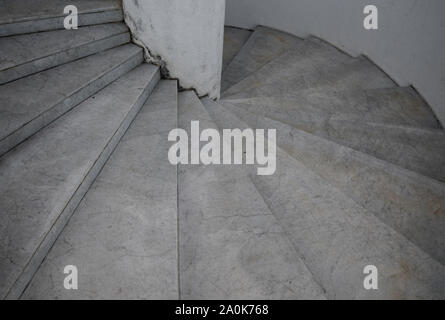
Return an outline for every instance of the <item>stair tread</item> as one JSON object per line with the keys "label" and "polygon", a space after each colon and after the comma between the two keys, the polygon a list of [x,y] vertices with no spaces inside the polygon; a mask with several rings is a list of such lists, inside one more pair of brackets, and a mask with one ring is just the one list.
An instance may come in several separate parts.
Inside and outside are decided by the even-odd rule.
{"label": "stair tread", "polygon": [[[180,165],[178,178],[180,242],[181,299],[294,299],[298,298],[315,299],[323,299],[324,295],[320,287],[313,281],[312,276],[285,236],[281,228],[240,166],[224,166]],[[178,105],[179,126],[189,132],[191,120],[200,120],[200,129],[218,128],[193,92],[180,93]]]}
{"label": "stair tread", "polygon": [[223,58],[223,63],[222,68],[223,74],[227,67],[240,50],[251,35],[253,31],[232,27],[227,27],[227,25],[224,29],[224,35]]}
{"label": "stair tread", "polygon": [[[317,282],[322,285],[330,299],[384,299],[443,298],[445,294],[443,283],[445,276],[445,267],[377,218],[373,214],[356,203],[340,190],[315,173],[312,168],[292,157],[278,147],[277,152],[277,172],[271,176],[263,176],[251,175],[252,180],[271,210],[287,232],[288,237],[299,250]],[[235,127],[243,129],[250,126],[219,104],[209,111],[213,117],[220,119],[225,128]],[[368,291],[363,288],[363,267],[370,264],[379,267],[379,290]],[[260,123],[258,128],[275,128]],[[280,136],[279,129],[276,136]]]}
{"label": "stair tread", "polygon": [[[148,99],[89,190],[49,253],[24,295],[25,299],[85,298],[104,299],[178,299],[177,248],[177,168],[164,159],[170,145],[166,138],[169,131],[177,127],[177,81],[161,81]],[[67,264],[76,264],[83,275],[80,280],[79,289],[74,292],[55,284],[62,283],[65,276],[61,271]],[[104,265],[108,265],[106,273],[103,269]]]}
{"label": "stair tread", "polygon": [[445,225],[445,184],[410,170],[405,169],[390,163],[298,129],[274,120],[238,109],[236,115],[240,117],[250,125],[277,129],[277,137],[278,145],[285,151],[347,195],[356,202],[414,243],[437,260],[445,265],[445,255],[442,249],[445,245],[445,236],[443,232]]}
{"label": "stair tread", "polygon": [[[110,23],[101,25],[80,27],[76,30],[60,30],[6,37],[0,38],[0,83],[12,81],[21,77],[47,69],[63,63],[69,62],[106,49],[129,42],[129,35],[127,26],[122,23]],[[100,43],[105,47],[97,48],[91,48],[90,45]],[[33,50],[28,50],[31,46]]]}
{"label": "stair tread", "polygon": [[[445,181],[445,134],[444,130],[403,126],[369,122],[370,121],[383,120],[370,113],[363,113],[355,114],[351,111],[336,112],[339,108],[333,107],[330,111],[322,108],[311,108],[307,104],[281,100],[282,106],[272,106],[272,102],[278,102],[279,100],[266,99],[261,101],[255,99],[254,101],[240,100],[223,101],[222,104],[230,109],[231,106],[243,109],[258,115],[262,115],[305,131],[325,138],[403,167],[420,173],[441,181]],[[393,121],[401,116],[395,111]]]}
{"label": "stair tread", "polygon": [[239,98],[271,96],[283,96],[294,93],[300,90],[311,88],[328,88],[332,90],[372,89],[394,87],[395,83],[384,73],[365,57],[353,58],[339,51],[335,47],[313,38],[310,38],[302,42],[303,46],[299,48],[294,48],[289,50],[265,65],[247,77],[233,85],[222,94],[222,98]]}
{"label": "stair tread", "polygon": [[121,9],[121,5],[119,0],[72,0],[68,1],[64,0],[15,0],[13,1],[5,0],[0,1],[0,6],[4,9],[0,15],[0,24],[5,24],[33,20],[56,17],[65,16],[63,11],[66,5],[76,5],[79,14]]}
{"label": "stair tread", "polygon": [[[39,129],[102,88],[136,65],[142,62],[142,49],[132,44],[127,44],[68,63],[0,86],[0,155],[35,132]],[[127,67],[121,67],[124,63]]]}
{"label": "stair tread", "polygon": [[385,124],[401,125],[437,129],[442,129],[440,124],[429,106],[408,88],[399,88],[388,88],[365,90],[327,90],[323,88],[313,88],[301,90],[291,95],[242,98],[238,99],[232,98],[224,99],[224,101],[233,102],[238,104],[249,105],[262,113],[272,109],[278,112],[302,113],[300,117],[307,113],[313,113],[316,118],[347,120],[352,120],[364,122],[373,122]]}
{"label": "stair tread", "polygon": [[68,219],[141,106],[159,78],[159,68],[145,63],[114,82],[51,124],[7,154],[0,158],[0,175],[2,183],[0,187],[1,237],[1,242],[6,245],[1,247],[0,262],[0,296],[17,297],[26,286]]}
{"label": "stair tread", "polygon": [[241,49],[227,66],[222,76],[221,89],[221,93],[233,85],[257,70],[276,57],[283,53],[294,45],[298,45],[302,40],[292,35],[269,28],[261,26],[257,26],[254,31]]}

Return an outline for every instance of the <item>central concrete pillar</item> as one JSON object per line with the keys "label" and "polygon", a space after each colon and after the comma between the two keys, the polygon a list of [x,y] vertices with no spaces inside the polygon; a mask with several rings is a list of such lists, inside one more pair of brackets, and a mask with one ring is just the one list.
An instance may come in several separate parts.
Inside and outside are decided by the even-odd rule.
{"label": "central concrete pillar", "polygon": [[177,78],[181,87],[188,89],[195,89],[199,96],[208,95],[212,98],[219,98],[221,77],[223,44],[225,9],[225,0],[123,0],[125,20],[131,31],[135,42],[144,47],[147,59],[151,62],[163,64],[163,69],[172,78]]}

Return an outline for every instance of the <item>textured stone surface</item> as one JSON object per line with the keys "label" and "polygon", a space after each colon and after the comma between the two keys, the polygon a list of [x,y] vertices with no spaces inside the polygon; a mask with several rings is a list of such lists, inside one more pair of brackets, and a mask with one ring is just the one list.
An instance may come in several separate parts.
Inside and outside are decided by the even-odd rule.
{"label": "textured stone surface", "polygon": [[[181,298],[187,299],[324,299],[323,291],[315,281],[282,229],[240,166],[192,166],[180,165],[178,188],[179,192],[180,260]],[[180,94],[178,108],[180,127],[189,130],[191,120],[199,120],[201,129],[216,127],[196,96],[190,92]]]}
{"label": "textured stone surface", "polygon": [[111,23],[102,25],[81,27],[76,30],[59,30],[0,38],[0,84],[18,79],[25,76],[102,51],[121,45],[130,41],[130,37],[127,26],[122,23]]}
{"label": "textured stone surface", "polygon": [[268,63],[257,71],[231,87],[223,93],[222,98],[243,98],[263,96],[280,96],[290,94],[294,94],[300,90],[311,88],[325,88],[331,90],[341,90],[387,88],[395,86],[394,82],[371,62],[364,57],[352,58],[324,42],[314,38],[310,38],[304,41],[300,47],[292,49]]}
{"label": "textured stone surface", "polygon": [[[166,138],[169,131],[177,126],[177,81],[161,81],[155,89],[111,156],[61,234],[23,296],[26,299],[178,299],[177,226],[177,168],[166,161],[166,155],[170,144]],[[79,272],[79,290],[66,290],[63,286],[64,275],[62,271],[65,265],[77,265]]]}
{"label": "textured stone surface", "polygon": [[294,46],[299,45],[302,40],[296,37],[283,32],[260,26],[257,26],[249,39],[239,52],[227,67],[223,74],[222,78],[221,91],[223,92],[252,73],[256,71],[273,59],[282,54]]}
{"label": "textured stone surface", "polygon": [[212,98],[220,98],[220,92],[223,48],[225,0],[171,0],[167,1],[151,0],[138,1],[132,0],[123,0],[123,7],[125,20],[131,31],[133,41],[145,48],[146,56],[149,62],[162,63],[171,78],[179,79],[179,86],[186,89],[194,89],[201,96],[208,95]]}
{"label": "textured stone surface", "polygon": [[348,196],[362,206],[438,260],[445,263],[445,236],[443,232],[445,225],[445,184],[362,153],[279,122],[238,109],[237,115],[252,126],[262,128],[277,128],[277,140],[280,147]]}
{"label": "textured stone surface", "polygon": [[[277,163],[277,172],[271,176],[250,176],[269,207],[286,232],[294,247],[299,249],[300,254],[318,282],[324,289],[329,299],[443,299],[445,295],[445,267],[378,219],[370,212],[355,202],[333,184],[312,172],[311,168],[297,161],[278,148]],[[217,117],[225,128],[238,127],[248,127],[222,107],[213,104],[211,108],[212,117]],[[363,268],[369,264],[378,266],[379,274],[379,290],[368,291],[363,288]],[[258,128],[271,128],[270,123],[258,123]],[[285,135],[283,131],[279,130],[278,136]]]}
{"label": "textured stone surface", "polygon": [[87,98],[141,63],[143,59],[142,49],[136,46],[128,44],[53,68],[0,86],[0,155],[4,153]]}
{"label": "textured stone surface", "polygon": [[[338,104],[338,108],[316,103],[310,105],[303,97],[297,100],[260,98],[256,99],[222,101],[223,105],[229,108],[233,106],[286,123],[304,131],[326,138],[341,144],[374,156],[441,181],[445,181],[445,135],[443,130],[387,124],[381,122],[397,123],[401,122],[406,125],[397,110],[383,107],[387,105],[397,106],[389,101],[380,108],[371,104],[358,110],[354,107]],[[435,119],[428,116],[424,119]]]}
{"label": "textured stone surface", "polygon": [[223,72],[243,46],[250,36],[253,31],[236,28],[226,26],[224,29],[224,37],[223,60],[223,64],[222,68]]}
{"label": "textured stone surface", "polygon": [[1,238],[0,257],[0,297],[16,298],[21,294],[76,207],[144,102],[159,78],[159,68],[149,65],[142,65],[85,101],[12,151],[0,158],[0,213]]}
{"label": "textured stone surface", "polygon": [[64,28],[63,22],[65,17],[64,10],[65,6],[70,5],[75,5],[78,10],[78,25],[82,26],[122,21],[123,16],[120,0],[27,0],[1,0],[0,3],[2,10],[0,14],[0,36],[4,36],[60,29]]}

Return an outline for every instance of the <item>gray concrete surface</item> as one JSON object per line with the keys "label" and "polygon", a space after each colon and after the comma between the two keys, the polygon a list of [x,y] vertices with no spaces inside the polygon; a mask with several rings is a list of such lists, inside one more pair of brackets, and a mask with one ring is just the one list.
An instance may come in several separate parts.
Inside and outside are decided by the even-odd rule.
{"label": "gray concrete surface", "polygon": [[230,88],[223,93],[223,98],[243,98],[259,96],[268,96],[272,95],[279,96],[294,94],[300,90],[312,88],[320,88],[334,90],[373,89],[394,87],[395,83],[371,62],[365,58],[357,58],[353,59],[342,53],[331,48],[328,52],[324,50],[317,53],[294,51],[292,50],[275,59],[251,75]]}
{"label": "gray concrete surface", "polygon": [[[358,204],[334,184],[320,176],[305,163],[297,161],[281,149],[278,149],[277,172],[271,176],[250,175],[253,182],[294,246],[313,274],[315,280],[321,285],[329,299],[442,299],[445,295],[445,267],[380,220],[367,210]],[[252,127],[238,119],[222,106],[213,104],[210,113],[214,119],[219,119],[223,128],[243,128]],[[380,280],[379,290],[365,290],[362,285],[363,279],[363,267],[370,264],[378,266]],[[278,128],[269,123],[257,121],[255,128]],[[284,132],[279,130],[278,137],[289,136]],[[314,147],[311,143],[308,148]]]}
{"label": "gray concrete surface", "polygon": [[141,63],[143,59],[142,49],[132,44],[128,44],[83,58],[0,86],[0,156],[87,98]]}
{"label": "gray concrete surface", "polygon": [[2,9],[0,16],[0,37],[21,34],[31,33],[61,29],[65,28],[63,22],[65,17],[64,10],[65,6],[70,5],[74,5],[78,10],[78,25],[81,26],[101,24],[122,21],[123,17],[122,9],[120,0],[31,0],[16,0],[12,1],[6,0],[0,0],[0,6]]}
{"label": "gray concrete surface", "polygon": [[237,54],[251,35],[253,31],[236,28],[228,27],[224,27],[224,40],[223,57],[223,61],[222,72],[224,72],[226,68]]}
{"label": "gray concrete surface", "polygon": [[[287,238],[283,230],[269,210],[241,166],[192,166],[180,165],[178,182],[179,200],[179,222],[181,299],[324,299],[323,292]],[[217,128],[199,100],[192,91],[179,94],[179,126],[189,131],[191,120],[200,120],[200,128]]]}
{"label": "gray concrete surface", "polygon": [[12,81],[34,73],[96,53],[105,50],[124,44],[130,41],[130,37],[127,26],[121,22],[101,25],[81,27],[76,30],[59,30],[0,38],[0,84]]}
{"label": "gray concrete surface", "polygon": [[[82,201],[51,250],[22,298],[27,299],[178,299],[177,226],[177,177],[176,166],[172,166],[166,159],[169,144],[166,137],[169,131],[177,127],[177,81],[161,81],[155,89],[120,142]],[[62,271],[66,265],[76,265],[79,271],[79,279],[78,290],[66,290],[63,285],[65,275]]]}
{"label": "gray concrete surface", "polygon": [[277,121],[239,109],[231,109],[251,126],[262,128],[277,128],[277,143],[281,148],[331,184],[346,194],[356,202],[410,240],[441,263],[445,263],[445,252],[442,248],[445,244],[445,238],[442,231],[445,226],[444,212],[445,204],[445,184],[412,171],[401,168],[390,163],[316,136]]}
{"label": "gray concrete surface", "polygon": [[138,44],[144,47],[149,62],[160,62],[164,63],[170,77],[178,79],[181,87],[188,89],[195,89],[200,96],[208,95],[213,98],[219,98],[222,66],[224,26],[225,0],[173,0],[169,1],[149,0],[140,1],[136,0],[123,0],[123,5],[125,21],[131,30],[133,40]]}
{"label": "gray concrete surface", "polygon": [[[227,107],[235,106],[259,115],[266,116],[270,118],[290,125],[300,129],[374,156],[441,181],[445,181],[445,135],[443,130],[408,126],[399,119],[398,112],[389,112],[389,108],[375,108],[372,104],[367,107],[363,106],[362,111],[356,110],[347,110],[341,105],[337,108],[332,105],[326,108],[321,104],[314,104],[310,105],[303,99],[298,100],[257,98],[258,99],[234,100],[225,100],[221,103]],[[391,105],[396,105],[390,100]]]}
{"label": "gray concrete surface", "polygon": [[151,65],[142,65],[88,99],[18,147],[0,158],[0,175],[2,183],[0,187],[0,224],[1,228],[0,267],[0,296],[14,299],[20,296],[66,223],[141,107],[159,79],[159,69]]}
{"label": "gray concrete surface", "polygon": [[[272,60],[285,52],[289,49],[300,44],[301,40],[294,36],[275,30],[258,26],[254,31],[245,44],[239,51],[224,71],[222,78],[221,91],[223,92],[233,85],[257,70]],[[226,41],[224,45],[225,47],[230,47],[230,42]]]}
{"label": "gray concrete surface", "polygon": [[[289,0],[228,0],[226,7],[226,24],[228,25],[251,29],[258,25],[266,26],[289,32],[297,36],[303,37],[314,35],[327,41],[353,55],[362,54],[366,55],[393,78],[401,86],[413,85],[427,101],[444,125],[445,119],[445,69],[443,61],[445,54],[445,43],[442,39],[445,32],[445,25],[443,21],[443,12],[445,12],[445,2],[441,0],[420,1],[416,0],[376,0],[371,2],[367,0],[301,0],[297,1]],[[378,30],[366,30],[363,26],[365,15],[362,10],[369,4],[378,6],[380,26]]]}

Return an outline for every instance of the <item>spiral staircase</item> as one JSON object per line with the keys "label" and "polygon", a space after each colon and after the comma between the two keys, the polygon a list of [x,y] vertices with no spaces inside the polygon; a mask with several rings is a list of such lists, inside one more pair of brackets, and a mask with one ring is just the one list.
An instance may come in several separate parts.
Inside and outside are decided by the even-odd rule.
{"label": "spiral staircase", "polygon": [[[60,30],[65,0],[51,0],[51,7],[38,1],[4,1],[0,22],[0,297],[8,299],[445,299],[445,135],[434,114],[413,88],[399,88],[389,77],[365,57],[352,58],[322,40],[311,37],[304,39],[261,26],[252,31],[226,27],[221,100],[199,99],[193,91],[178,92],[177,80],[161,79],[159,67],[143,62],[143,50],[130,42],[130,32],[123,22],[120,0],[69,1],[79,7],[79,30]],[[192,120],[200,120],[200,128],[277,128],[277,170],[273,176],[257,176],[255,166],[171,165],[167,159],[169,131],[177,127],[189,130]],[[71,265],[78,267],[78,290],[64,289],[64,266]],[[364,289],[364,267],[371,264],[378,268],[378,290]]]}

